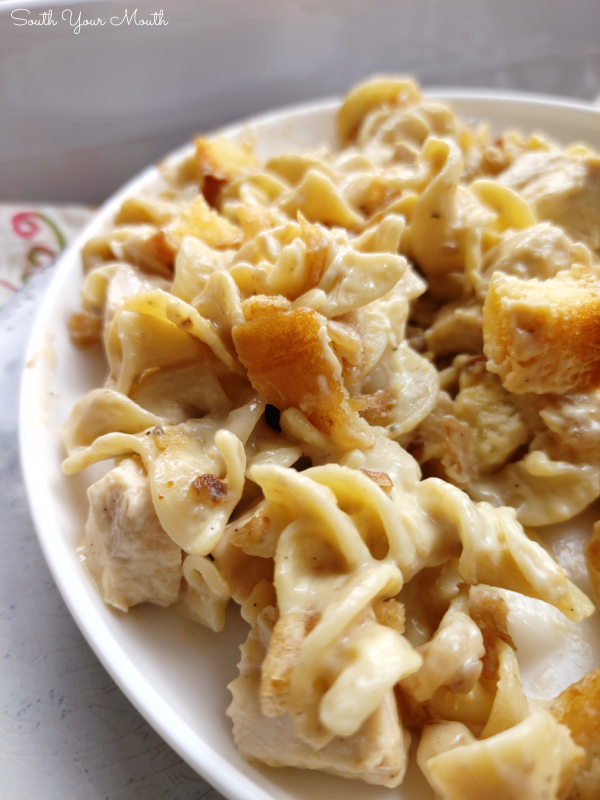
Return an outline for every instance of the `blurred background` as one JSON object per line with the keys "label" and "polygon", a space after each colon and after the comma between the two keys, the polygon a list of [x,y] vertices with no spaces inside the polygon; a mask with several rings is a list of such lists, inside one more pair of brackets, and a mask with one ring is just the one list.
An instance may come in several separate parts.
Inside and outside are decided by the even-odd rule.
{"label": "blurred background", "polygon": [[[346,0],[163,0],[164,26],[111,25],[136,7],[138,21],[161,9],[159,0],[101,0],[57,3],[0,0],[0,201],[100,202],[143,166],[196,133],[272,107],[341,93],[357,80],[377,71],[410,72],[426,85],[508,88],[594,99],[600,91],[600,2],[594,0]],[[23,24],[51,9],[56,25],[36,26]],[[105,19],[105,26],[83,26],[76,34],[79,12],[82,20]]]}

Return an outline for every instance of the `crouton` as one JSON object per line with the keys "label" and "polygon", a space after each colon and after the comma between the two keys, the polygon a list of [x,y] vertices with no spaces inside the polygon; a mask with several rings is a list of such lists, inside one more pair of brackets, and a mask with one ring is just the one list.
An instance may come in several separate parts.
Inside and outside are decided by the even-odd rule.
{"label": "crouton", "polygon": [[585,749],[585,763],[577,772],[572,790],[568,796],[570,800],[596,800],[600,795],[600,669],[588,673],[579,681],[571,685],[549,704],[548,709],[557,720],[568,727],[576,744]]}
{"label": "crouton", "polygon": [[376,425],[381,419],[387,415],[390,410],[397,403],[390,390],[379,390],[373,394],[361,394],[353,396],[349,400],[349,404],[351,408],[359,413],[361,417],[372,425]]}
{"label": "crouton", "polygon": [[585,544],[584,549],[587,569],[596,603],[600,603],[600,520],[594,524],[592,534]]}
{"label": "crouton", "polygon": [[234,528],[234,532],[230,543],[242,549],[248,555],[269,558],[274,557],[277,541],[277,536],[269,535],[270,521],[263,502],[250,516],[240,519]]}
{"label": "crouton", "polygon": [[252,384],[268,402],[283,411],[291,407],[300,409],[312,424],[322,432],[333,437],[338,443],[366,449],[373,441],[366,424],[351,407],[341,376],[341,368],[326,338],[325,318],[308,308],[284,310],[269,302],[260,303],[260,298],[254,298],[249,305],[243,304],[247,322],[232,328],[233,339],[239,359],[248,370],[248,377]]}
{"label": "crouton", "polygon": [[527,392],[561,394],[576,390],[592,389],[600,385],[600,281],[589,269],[575,264],[571,270],[559,273],[556,277],[543,282],[536,280],[525,281],[498,273],[493,274],[483,311],[484,352],[488,360],[487,369],[499,375],[505,388],[509,391],[519,394]]}

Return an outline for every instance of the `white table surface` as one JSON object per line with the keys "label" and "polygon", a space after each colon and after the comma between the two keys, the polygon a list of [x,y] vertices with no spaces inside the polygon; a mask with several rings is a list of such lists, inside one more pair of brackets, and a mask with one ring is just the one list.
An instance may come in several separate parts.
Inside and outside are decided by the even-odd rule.
{"label": "white table surface", "polygon": [[17,434],[18,391],[24,351],[36,309],[52,272],[37,275],[0,313],[0,766],[0,799],[8,800],[214,800],[221,796],[187,766],[141,717],[100,664],[71,618],[44,560],[31,520],[20,470]]}

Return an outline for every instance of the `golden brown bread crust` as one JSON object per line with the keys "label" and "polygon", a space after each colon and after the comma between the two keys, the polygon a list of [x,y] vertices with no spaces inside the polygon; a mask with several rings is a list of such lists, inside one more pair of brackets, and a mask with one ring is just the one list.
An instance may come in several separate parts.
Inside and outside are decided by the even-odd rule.
{"label": "golden brown bread crust", "polygon": [[341,378],[341,371],[335,368],[335,356],[321,335],[325,319],[313,310],[306,308],[283,310],[265,302],[266,316],[254,316],[259,304],[256,298],[252,308],[252,318],[232,330],[234,344],[239,358],[248,371],[248,377],[255,389],[271,404],[282,410],[292,407],[300,409],[315,427],[341,443],[368,446],[370,439],[363,431],[360,418],[348,403],[348,395]]}
{"label": "golden brown bread crust", "polygon": [[600,602],[600,520],[594,524],[592,534],[585,544],[584,549],[587,569],[597,606]]}
{"label": "golden brown bread crust", "polygon": [[556,719],[570,728],[572,736],[576,743],[585,746],[600,740],[600,669],[588,673],[579,681],[573,684],[566,689],[549,704],[548,708]]}
{"label": "golden brown bread crust", "polygon": [[583,747],[585,751],[585,763],[577,772],[573,786],[567,800],[596,800],[600,795],[600,668],[588,673],[579,681],[571,685],[549,704],[548,709],[558,721],[567,726],[575,743]]}
{"label": "golden brown bread crust", "polygon": [[501,377],[504,386],[508,391],[520,394],[527,392],[561,394],[571,391],[592,389],[600,386],[600,280],[586,267],[575,265],[569,271],[561,272],[556,277],[543,282],[536,280],[522,280],[496,272],[493,276],[483,310],[484,351],[488,360],[487,369]]}

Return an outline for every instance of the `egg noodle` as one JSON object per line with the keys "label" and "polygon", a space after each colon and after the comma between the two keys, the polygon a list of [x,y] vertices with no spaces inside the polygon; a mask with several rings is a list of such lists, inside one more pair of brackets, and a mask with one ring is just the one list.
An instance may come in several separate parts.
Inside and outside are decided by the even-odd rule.
{"label": "egg noodle", "polygon": [[[249,142],[198,138],[193,155],[162,166],[160,177],[123,203],[112,226],[83,247],[83,308],[70,319],[71,339],[82,348],[102,342],[108,363],[109,379],[77,402],[64,432],[68,475],[108,458],[116,465],[88,490],[90,510],[81,552],[105,602],[124,611],[142,601],[167,606],[219,632],[231,597],[250,626],[228,712],[241,754],[273,766],[307,767],[395,788],[404,778],[413,731],[419,767],[443,800],[599,798],[600,792],[600,672],[590,672],[548,704],[524,696],[511,628],[509,597],[534,598],[579,625],[595,607],[549,554],[533,527],[571,519],[600,495],[600,159],[582,145],[565,149],[540,136],[508,133],[494,140],[485,124],[471,130],[443,105],[428,101],[410,78],[381,77],[354,87],[337,112],[338,149],[284,154],[261,163]],[[586,547],[590,580],[600,596],[600,526],[596,526]]]}

